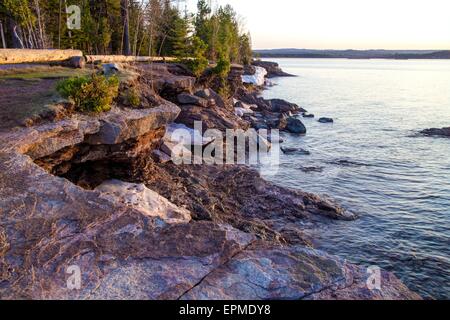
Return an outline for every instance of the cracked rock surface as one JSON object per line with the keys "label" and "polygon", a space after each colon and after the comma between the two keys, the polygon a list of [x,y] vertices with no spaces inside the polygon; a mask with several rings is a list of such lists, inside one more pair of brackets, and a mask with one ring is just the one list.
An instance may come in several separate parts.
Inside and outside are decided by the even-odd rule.
{"label": "cracked rock surface", "polygon": [[[254,171],[242,166],[176,166],[170,163],[156,164],[151,159],[152,150],[164,135],[165,127],[179,116],[180,109],[171,102],[149,109],[134,109],[118,108],[99,116],[77,116],[64,120],[0,134],[0,299],[340,299],[416,299],[421,298],[409,290],[392,273],[382,272],[382,290],[367,290],[365,269],[310,247],[302,232],[303,225],[325,219],[351,219],[355,217],[330,201],[305,193],[279,187],[265,181]],[[168,81],[159,79],[157,84],[167,93],[192,90],[193,78],[186,76],[172,77]],[[75,269],[80,271],[80,287],[75,289],[71,285]],[[51,173],[70,176],[71,181]],[[125,180],[117,181],[120,174]]]}

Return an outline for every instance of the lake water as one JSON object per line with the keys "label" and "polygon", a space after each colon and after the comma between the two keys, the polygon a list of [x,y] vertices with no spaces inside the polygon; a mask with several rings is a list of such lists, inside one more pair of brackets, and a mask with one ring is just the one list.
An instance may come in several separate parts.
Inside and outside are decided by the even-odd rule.
{"label": "lake water", "polygon": [[[302,119],[308,129],[307,135],[300,137],[286,134],[284,146],[305,148],[310,151],[312,155],[281,155],[281,165],[278,175],[266,177],[278,184],[328,196],[336,200],[344,207],[360,215],[360,219],[353,222],[332,222],[315,231],[316,247],[363,265],[376,265],[393,272],[411,288],[426,298],[450,299],[450,139],[416,136],[417,131],[425,128],[450,126],[450,61],[438,60],[409,61],[375,60],[277,59],[283,70],[299,76],[294,78],[277,78],[273,80],[276,85],[264,92],[264,98],[282,98],[296,103],[315,115],[316,119]],[[318,117],[333,117],[335,124],[321,124],[317,122]]]}

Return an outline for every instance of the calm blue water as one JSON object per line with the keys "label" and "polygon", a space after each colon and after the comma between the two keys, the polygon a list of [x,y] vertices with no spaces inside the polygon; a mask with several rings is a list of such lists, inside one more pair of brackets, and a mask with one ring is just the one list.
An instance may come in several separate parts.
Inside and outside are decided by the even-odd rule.
{"label": "calm blue water", "polygon": [[[450,299],[450,139],[413,136],[417,130],[433,127],[450,126],[450,61],[437,60],[427,61],[278,59],[282,69],[299,77],[274,79],[275,86],[264,92],[265,98],[282,98],[296,103],[316,115],[316,119],[304,119],[309,134],[301,138],[285,134],[285,146],[305,148],[311,152],[311,156],[281,155],[281,168],[278,175],[266,177],[281,185],[328,196],[335,199],[346,208],[360,214],[361,218],[353,222],[332,222],[314,232],[318,247],[357,263],[368,265],[378,265],[394,273],[412,289],[429,298]],[[324,116],[335,118],[335,124],[318,124],[317,118]],[[305,167],[316,167],[316,172],[304,172]]]}

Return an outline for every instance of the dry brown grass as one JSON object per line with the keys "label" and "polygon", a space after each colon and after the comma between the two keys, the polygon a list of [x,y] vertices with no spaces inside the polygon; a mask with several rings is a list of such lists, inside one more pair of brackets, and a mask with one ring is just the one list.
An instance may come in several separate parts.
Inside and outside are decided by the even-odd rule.
{"label": "dry brown grass", "polygon": [[67,68],[59,66],[31,66],[24,68],[16,68],[0,69],[0,79],[19,79],[23,80],[42,79],[55,79],[75,76],[86,75],[92,73],[92,69],[77,69]]}

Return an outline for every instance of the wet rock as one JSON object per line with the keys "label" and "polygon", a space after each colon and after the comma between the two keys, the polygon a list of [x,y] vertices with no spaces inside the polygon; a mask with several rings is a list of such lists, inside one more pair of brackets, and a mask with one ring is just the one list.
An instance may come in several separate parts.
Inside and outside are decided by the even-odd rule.
{"label": "wet rock", "polygon": [[450,127],[445,127],[447,128],[434,128],[428,129],[421,131],[421,134],[428,136],[437,136],[446,137],[450,137]]}
{"label": "wet rock", "polygon": [[113,202],[126,204],[125,205],[137,210],[145,215],[152,217],[157,217],[169,224],[176,224],[189,223],[191,219],[190,212],[183,208],[178,207],[171,203],[165,198],[141,184],[129,183],[117,180],[109,180],[104,182],[94,190],[101,192],[103,197],[110,199]]}
{"label": "wet rock", "polygon": [[305,118],[313,118],[316,116],[314,114],[304,113],[301,115]]}
{"label": "wet rock", "polygon": [[310,151],[300,148],[293,148],[285,147],[281,147],[281,151],[285,154],[295,154],[306,155],[310,155],[311,153]]}
{"label": "wet rock", "polygon": [[319,119],[318,122],[323,123],[332,123],[335,121],[331,118],[323,117]]}
{"label": "wet rock", "polygon": [[331,161],[327,161],[327,163],[340,166],[349,167],[356,167],[371,166],[370,164],[357,161],[353,160],[343,159],[338,159]]}
{"label": "wet rock", "polygon": [[349,221],[357,219],[357,215],[342,208],[332,201],[324,198],[317,198],[315,195],[311,197],[306,200],[307,204],[309,200],[314,199],[315,205],[315,209],[318,211],[313,211],[320,215],[325,216],[337,220],[344,220]]}
{"label": "wet rock", "polygon": [[324,167],[312,166],[301,166],[299,169],[304,172],[306,173],[315,172],[323,172]]}
{"label": "wet rock", "polygon": [[287,120],[286,130],[291,133],[296,134],[306,134],[307,130],[303,123],[298,119],[293,117],[288,117]]}

